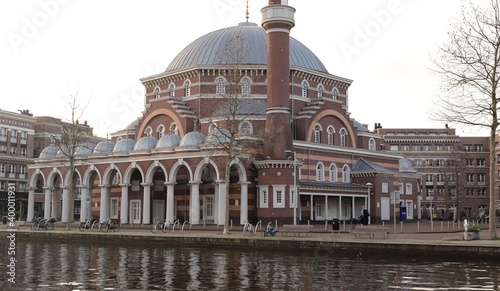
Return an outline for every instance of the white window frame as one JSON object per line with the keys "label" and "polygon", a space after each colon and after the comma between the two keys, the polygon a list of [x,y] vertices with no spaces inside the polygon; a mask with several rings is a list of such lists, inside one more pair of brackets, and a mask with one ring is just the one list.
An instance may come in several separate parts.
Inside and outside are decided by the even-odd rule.
{"label": "white window frame", "polygon": [[153,95],[154,93],[154,98],[157,99],[161,97],[160,91],[161,91],[159,86],[157,86],[154,88]]}
{"label": "white window frame", "polygon": [[333,145],[334,143],[334,136],[335,130],[333,126],[331,124],[329,127],[328,125],[327,132],[327,141],[328,145]]}
{"label": "white window frame", "polygon": [[314,127],[313,134],[313,142],[316,143],[320,143],[321,141],[321,134],[322,128],[320,124],[316,124]]}
{"label": "white window frame", "polygon": [[334,87],[332,90],[332,98],[333,100],[337,100],[338,99],[339,91],[337,87]]}
{"label": "white window frame", "polygon": [[321,84],[318,85],[318,90],[317,88],[318,92],[317,97],[319,98],[323,98],[324,88],[325,87]]}
{"label": "white window frame", "polygon": [[218,95],[222,95],[226,93],[226,80],[222,77],[217,77],[215,81],[216,87],[216,94]]}
{"label": "white window frame", "polygon": [[350,183],[350,169],[348,165],[344,165],[342,169],[342,182],[345,183]]}
{"label": "white window frame", "polygon": [[346,147],[346,138],[348,134],[347,135],[347,130],[345,128],[341,128],[343,129],[340,129],[339,134],[340,132],[340,146],[342,147]]}
{"label": "white window frame", "polygon": [[259,186],[259,207],[262,208],[268,208],[269,206],[269,186],[267,185],[263,185]]}
{"label": "white window frame", "polygon": [[291,186],[289,186],[290,191],[289,194],[289,202],[290,200],[289,206],[290,208],[294,208],[295,207],[295,203],[294,194],[295,194],[297,190],[297,186],[294,188],[292,184]]}
{"label": "white window frame", "polygon": [[330,182],[338,182],[338,176],[337,172],[338,170],[336,164],[332,163],[329,168],[329,178]]}
{"label": "white window frame", "polygon": [[301,84],[301,87],[302,93],[301,93],[303,98],[307,98],[308,96],[308,89],[309,85],[306,80],[303,80]]}
{"label": "white window frame", "polygon": [[250,78],[246,77],[243,77],[241,81],[241,91],[243,96],[249,96],[251,93],[251,82]]}
{"label": "white window frame", "polygon": [[388,193],[389,191],[388,183],[385,183],[385,182],[381,184],[382,192],[383,193]]}
{"label": "white window frame", "polygon": [[[285,208],[286,203],[285,186],[286,185],[273,185],[273,207],[276,208]],[[277,196],[282,195],[279,197]]]}
{"label": "white window frame", "polygon": [[325,172],[323,163],[322,162],[318,162],[316,166],[316,181],[324,181],[325,176],[324,172]]}
{"label": "white window frame", "polygon": [[191,82],[190,80],[186,80],[184,84],[185,97],[189,97],[191,94],[190,90],[191,86]]}
{"label": "white window frame", "polygon": [[169,85],[169,97],[175,97],[175,86],[173,83]]}

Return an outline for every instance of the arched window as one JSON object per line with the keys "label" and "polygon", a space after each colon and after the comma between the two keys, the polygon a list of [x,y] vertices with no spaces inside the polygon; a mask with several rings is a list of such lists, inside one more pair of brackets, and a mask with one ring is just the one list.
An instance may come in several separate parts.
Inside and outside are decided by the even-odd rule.
{"label": "arched window", "polygon": [[165,127],[163,125],[159,125],[161,126],[158,126],[157,131],[158,135],[158,139],[161,139],[163,136],[165,131]]}
{"label": "arched window", "polygon": [[331,125],[327,128],[328,140],[328,145],[334,145],[334,137],[335,129]]}
{"label": "arched window", "polygon": [[323,96],[324,88],[322,84],[321,83],[318,87],[318,93],[317,97],[319,98],[323,98]]}
{"label": "arched window", "polygon": [[222,77],[220,77],[216,79],[216,94],[223,95],[221,94],[225,94],[226,82],[224,78]]}
{"label": "arched window", "polygon": [[347,132],[345,128],[342,128],[340,131],[340,146],[345,147],[346,147],[346,140]]}
{"label": "arched window", "polygon": [[376,150],[376,144],[374,139],[372,138],[370,138],[368,146],[368,149],[374,151]]}
{"label": "arched window", "polygon": [[247,135],[252,134],[253,134],[253,127],[251,123],[252,122],[246,121],[242,121],[239,125],[238,132],[239,130],[239,134]]}
{"label": "arched window", "polygon": [[157,85],[157,87],[155,87],[154,92],[154,97],[156,98],[160,98],[160,89]]}
{"label": "arched window", "polygon": [[144,132],[144,136],[151,136],[152,134],[152,129],[149,125],[145,130]]}
{"label": "arched window", "polygon": [[344,165],[342,169],[342,182],[345,183],[350,183],[350,170],[348,166],[346,165]]}
{"label": "arched window", "polygon": [[117,142],[123,139],[121,136],[117,138],[116,141]]}
{"label": "arched window", "polygon": [[169,132],[170,134],[174,134],[178,135],[178,128],[176,124],[177,123],[173,123],[170,125]]}
{"label": "arched window", "polygon": [[209,134],[212,133],[217,129],[217,125],[215,123],[211,123],[209,126],[208,132]]}
{"label": "arched window", "polygon": [[174,84],[170,84],[169,89],[169,95],[170,97],[174,97],[175,95],[175,86]]}
{"label": "arched window", "polygon": [[329,172],[329,176],[330,182],[337,182],[338,178],[337,180],[337,169],[336,165],[332,163],[330,166]]}
{"label": "arched window", "polygon": [[307,98],[308,84],[305,80],[302,83],[302,97]]}
{"label": "arched window", "polygon": [[248,78],[243,78],[241,84],[241,91],[243,96],[249,96],[251,91],[250,92],[251,84],[250,79]]}
{"label": "arched window", "polygon": [[324,167],[322,163],[320,162],[319,162],[316,167],[316,180],[319,181],[324,181]]}
{"label": "arched window", "polygon": [[185,91],[185,95],[186,97],[190,96],[190,89],[191,83],[188,79],[185,83],[184,87]]}
{"label": "arched window", "polygon": [[321,141],[321,131],[322,129],[320,125],[318,124],[316,124],[314,128],[314,134],[313,139],[314,143],[320,143]]}
{"label": "arched window", "polygon": [[337,100],[338,98],[339,92],[337,88],[335,86],[332,91],[332,99]]}

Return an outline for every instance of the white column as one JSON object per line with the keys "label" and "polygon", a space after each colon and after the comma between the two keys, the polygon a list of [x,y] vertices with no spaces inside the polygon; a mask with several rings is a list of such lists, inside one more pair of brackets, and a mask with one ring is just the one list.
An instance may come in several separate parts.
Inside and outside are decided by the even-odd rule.
{"label": "white column", "polygon": [[342,196],[339,196],[339,215],[338,213],[339,220],[344,220],[344,216],[342,214]]}
{"label": "white column", "polygon": [[352,197],[352,209],[353,217],[356,218],[360,216],[360,214],[358,213],[356,213],[355,204],[355,197]]}
{"label": "white column", "polygon": [[325,219],[328,220],[329,220],[328,213],[328,196],[325,196]]}
{"label": "white column", "polygon": [[79,188],[81,193],[80,202],[81,200],[80,207],[80,222],[82,222],[89,218],[88,209],[87,197],[89,197],[88,192],[88,186],[84,185],[78,185],[77,188]]}
{"label": "white column", "polygon": [[51,198],[52,202],[51,209],[51,217],[49,218],[58,218],[58,207],[59,203],[58,192],[58,188],[53,188],[52,192],[52,196]]}
{"label": "white column", "polygon": [[44,209],[44,218],[46,219],[50,219],[51,214],[52,188],[50,187],[44,187],[45,192]]}
{"label": "white column", "polygon": [[219,225],[219,200],[220,202],[219,193],[219,183],[214,183],[214,220],[214,224]]}
{"label": "white column", "polygon": [[200,223],[200,209],[199,192],[199,188],[200,182],[196,181],[192,181],[194,182],[190,182],[191,187],[190,204],[190,219],[189,223],[191,224],[195,224],[196,225]]}
{"label": "white column", "polygon": [[34,216],[34,201],[35,199],[34,190],[35,192],[34,188],[30,188],[29,190],[28,199],[28,209],[27,218],[27,222],[32,221]]}
{"label": "white column", "polygon": [[226,197],[226,186],[224,181],[218,181],[219,185],[218,187],[219,189],[219,213],[219,220],[218,224],[220,225],[224,225],[225,223],[225,211],[226,207],[225,203]]}
{"label": "white column", "polygon": [[120,219],[122,224],[124,224],[128,223],[128,218],[129,202],[128,193],[130,184],[121,184],[121,202]]}
{"label": "white column", "polygon": [[250,184],[250,182],[240,182],[241,191],[240,194],[241,199],[240,204],[240,224],[244,224],[244,223],[248,218],[248,184]]}
{"label": "white column", "polygon": [[174,200],[174,190],[175,182],[164,182],[167,187],[167,191],[166,208],[166,220],[171,222],[172,223],[173,223],[175,219],[174,214],[175,209]]}
{"label": "white column", "polygon": [[150,219],[151,201],[151,183],[142,183],[143,189],[143,216],[142,223],[145,224],[149,224],[151,223]]}
{"label": "white column", "polygon": [[66,223],[64,222],[68,222],[68,218],[67,220],[69,209],[69,188],[65,186],[66,187],[62,187],[63,191],[62,198],[62,213],[61,222]]}
{"label": "white column", "polygon": [[101,188],[101,196],[100,215],[100,219],[101,221],[105,219],[109,218],[109,205],[110,201],[109,189],[109,185],[99,185]]}
{"label": "white column", "polygon": [[313,218],[314,204],[313,205],[314,198],[312,194],[310,197],[310,206],[311,204],[310,211],[310,219],[312,222]]}

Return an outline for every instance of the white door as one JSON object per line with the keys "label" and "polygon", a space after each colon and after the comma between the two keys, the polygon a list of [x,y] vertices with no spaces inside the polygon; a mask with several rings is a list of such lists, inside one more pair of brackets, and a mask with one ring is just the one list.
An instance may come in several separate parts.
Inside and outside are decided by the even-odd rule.
{"label": "white door", "polygon": [[407,215],[407,220],[413,220],[413,201],[409,200],[406,201]]}
{"label": "white door", "polygon": [[154,218],[158,217],[160,220],[164,220],[165,218],[165,201],[163,200],[154,200],[153,203],[153,218]]}
{"label": "white door", "polygon": [[205,221],[205,223],[214,223],[214,214],[215,200],[214,195],[206,195],[208,196],[204,196],[203,206],[204,204],[203,211],[203,218]]}
{"label": "white door", "polygon": [[386,221],[390,220],[390,198],[388,197],[381,197],[381,220],[386,220]]}
{"label": "white door", "polygon": [[130,205],[131,223],[134,224],[140,224],[141,222],[141,201],[139,200],[132,200],[130,201]]}

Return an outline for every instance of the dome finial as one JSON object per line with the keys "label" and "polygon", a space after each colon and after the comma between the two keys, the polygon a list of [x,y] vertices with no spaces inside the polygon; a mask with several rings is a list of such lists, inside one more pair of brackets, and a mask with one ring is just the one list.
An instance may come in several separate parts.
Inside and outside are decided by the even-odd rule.
{"label": "dome finial", "polygon": [[250,21],[249,20],[249,9],[248,0],[246,2],[246,22]]}

